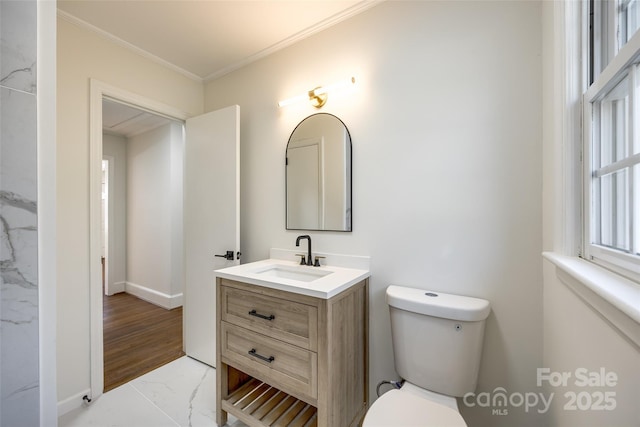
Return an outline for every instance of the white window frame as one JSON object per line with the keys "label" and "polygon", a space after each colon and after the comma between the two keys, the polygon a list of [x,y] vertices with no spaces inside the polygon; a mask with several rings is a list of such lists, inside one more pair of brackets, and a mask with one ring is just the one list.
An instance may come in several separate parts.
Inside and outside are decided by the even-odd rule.
{"label": "white window frame", "polygon": [[[616,9],[618,2],[596,2],[594,13],[594,38],[596,47],[593,51],[594,55],[594,82],[586,91],[583,97],[583,236],[583,257],[640,283],[640,256],[634,254],[640,253],[640,247],[634,247],[633,227],[640,227],[638,212],[634,212],[633,205],[640,206],[640,201],[633,202],[633,188],[634,182],[632,165],[640,164],[640,154],[628,156],[604,168],[595,167],[598,154],[594,152],[594,142],[600,135],[599,102],[616,86],[627,77],[629,86],[628,122],[628,144],[633,145],[633,141],[640,137],[640,89],[637,81],[640,70],[638,65],[640,61],[640,32],[638,32],[620,48],[617,30],[618,26]],[[598,169],[601,175],[625,169],[629,172],[628,187],[630,207],[628,215],[630,223],[629,234],[630,251],[626,252],[596,244],[599,205],[594,196],[594,184],[598,178],[595,173]],[[597,72],[603,63],[608,63],[601,72]]]}
{"label": "white window frame", "polygon": [[[588,236],[583,225],[589,223],[584,218],[584,206],[588,206],[584,199],[585,175],[582,158],[585,141],[583,137],[584,118],[583,99],[587,88],[588,54],[589,26],[588,1],[559,1],[547,3],[542,7],[549,7],[553,22],[553,56],[554,78],[553,85],[547,88],[554,115],[546,125],[550,128],[549,138],[552,142],[554,165],[553,188],[548,201],[553,205],[553,251],[543,253],[544,258],[555,266],[555,274],[558,281],[573,291],[588,306],[601,316],[618,332],[636,346],[640,346],[640,287],[637,282],[614,272],[586,259],[584,241]],[[552,281],[548,285],[553,287],[556,283]]]}

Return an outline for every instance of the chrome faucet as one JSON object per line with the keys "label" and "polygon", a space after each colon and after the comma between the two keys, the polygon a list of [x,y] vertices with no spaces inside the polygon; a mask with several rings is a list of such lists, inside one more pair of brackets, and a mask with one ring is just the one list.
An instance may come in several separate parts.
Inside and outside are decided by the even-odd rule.
{"label": "chrome faucet", "polygon": [[296,242],[296,246],[300,246],[300,240],[303,239],[307,239],[308,241],[308,255],[305,264],[311,266],[313,265],[312,259],[311,238],[309,235],[302,235],[297,237]]}

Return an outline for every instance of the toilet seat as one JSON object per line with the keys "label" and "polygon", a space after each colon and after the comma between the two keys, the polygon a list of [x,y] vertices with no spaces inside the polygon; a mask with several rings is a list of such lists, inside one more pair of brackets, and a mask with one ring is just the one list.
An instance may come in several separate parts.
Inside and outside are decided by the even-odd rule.
{"label": "toilet seat", "polygon": [[466,427],[466,423],[459,412],[450,407],[413,393],[400,390],[391,390],[379,398],[371,407],[367,413],[363,422],[362,427]]}

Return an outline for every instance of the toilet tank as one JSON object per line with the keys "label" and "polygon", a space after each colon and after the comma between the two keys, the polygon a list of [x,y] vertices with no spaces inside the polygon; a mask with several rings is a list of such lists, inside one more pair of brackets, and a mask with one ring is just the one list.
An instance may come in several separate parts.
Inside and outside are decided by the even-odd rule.
{"label": "toilet tank", "polygon": [[490,311],[490,304],[486,300],[398,286],[388,286],[386,296],[390,311],[392,337],[396,371],[405,380],[422,388],[446,395],[460,397],[475,390],[480,363],[484,335],[485,321]]}

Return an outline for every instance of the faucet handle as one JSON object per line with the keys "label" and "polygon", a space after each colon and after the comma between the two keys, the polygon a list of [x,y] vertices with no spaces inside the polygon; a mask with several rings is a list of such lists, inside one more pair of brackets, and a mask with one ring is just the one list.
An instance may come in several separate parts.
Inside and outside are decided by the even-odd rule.
{"label": "faucet handle", "polygon": [[297,256],[301,257],[300,264],[301,265],[306,265],[306,255],[304,254],[298,254],[294,255]]}
{"label": "faucet handle", "polygon": [[327,258],[324,256],[315,256],[315,261],[314,265],[315,267],[319,267],[321,266],[320,262],[320,258],[321,259]]}

